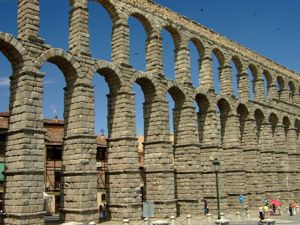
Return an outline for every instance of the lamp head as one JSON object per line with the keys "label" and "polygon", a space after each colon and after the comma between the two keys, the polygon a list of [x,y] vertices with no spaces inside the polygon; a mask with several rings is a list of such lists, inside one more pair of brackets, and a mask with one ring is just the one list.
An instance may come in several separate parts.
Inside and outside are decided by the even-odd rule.
{"label": "lamp head", "polygon": [[213,167],[215,172],[219,172],[219,170],[220,162],[216,159],[215,158],[212,162]]}

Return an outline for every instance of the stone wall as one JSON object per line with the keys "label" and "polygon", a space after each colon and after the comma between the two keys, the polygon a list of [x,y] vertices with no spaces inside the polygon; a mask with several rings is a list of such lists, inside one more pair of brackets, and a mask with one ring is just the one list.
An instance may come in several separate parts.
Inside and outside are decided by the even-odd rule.
{"label": "stone wall", "polygon": [[[64,74],[67,86],[65,90],[65,132],[63,158],[61,220],[87,222],[97,219],[97,175],[95,158],[96,146],[94,135],[94,92],[91,80],[96,73],[103,75],[110,88],[108,99],[108,162],[107,179],[108,199],[110,218],[117,220],[125,217],[136,219],[141,217],[142,205],[140,194],[141,175],[138,160],[134,105],[136,101],[132,86],[136,83],[141,86],[145,96],[144,111],[144,140],[145,162],[143,172],[145,200],[155,201],[155,215],[159,217],[190,213],[199,214],[203,207],[201,199],[206,198],[213,212],[216,208],[215,179],[210,160],[217,157],[221,162],[220,179],[221,210],[239,209],[238,197],[241,193],[246,196],[246,204],[256,208],[263,198],[279,198],[284,201],[300,200],[299,134],[300,130],[299,108],[300,104],[299,90],[300,84],[299,75],[248,49],[243,47],[200,25],[163,7],[146,0],[98,0],[112,18],[112,63],[91,57],[89,45],[87,0],[70,0],[69,52],[47,45],[39,36],[39,0],[18,0],[18,38],[6,33],[0,33],[0,50],[12,64],[9,130],[5,158],[5,193],[4,198],[5,224],[26,224],[43,225],[43,164],[44,132],[42,118],[43,75],[39,70],[46,61],[55,64]],[[129,34],[128,19],[132,15],[143,23],[147,35],[146,52],[147,72],[136,71],[129,63]],[[167,80],[163,73],[162,50],[162,38],[159,33],[165,27],[173,36],[175,44],[175,80]],[[199,87],[192,88],[188,42],[193,41],[201,56],[200,60]],[[166,98],[168,92],[175,102],[174,114],[174,146],[170,142],[168,107]],[[219,62],[220,94],[215,93],[213,76],[212,53],[216,55]],[[231,61],[238,69],[238,97],[233,97],[232,72]],[[248,68],[253,73],[254,101],[249,98],[250,90]],[[263,76],[268,80],[268,97],[264,93]],[[194,100],[200,109],[198,113],[195,108]]]}

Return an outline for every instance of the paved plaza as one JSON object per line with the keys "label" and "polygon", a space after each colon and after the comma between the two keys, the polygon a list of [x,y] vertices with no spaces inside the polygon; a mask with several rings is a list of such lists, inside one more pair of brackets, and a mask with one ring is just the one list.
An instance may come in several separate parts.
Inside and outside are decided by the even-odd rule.
{"label": "paved plaza", "polygon": [[[250,219],[246,219],[242,214],[239,219],[235,213],[225,215],[225,219],[230,220],[230,224],[237,225],[257,225],[259,220],[258,216],[258,212],[252,211],[250,213]],[[290,217],[286,211],[282,216],[268,216],[267,219],[274,219],[276,225],[286,224],[293,225],[300,225],[300,212],[296,215]],[[191,221],[191,225],[212,225],[216,219],[216,215],[211,215],[211,224],[209,221],[207,216],[202,215],[198,217],[192,217],[190,221]],[[58,216],[53,216],[49,217],[46,217],[46,225],[61,225],[58,220]],[[182,216],[175,219],[175,225],[189,225],[188,220],[186,216]],[[106,225],[121,225],[123,221],[106,221],[97,224]],[[146,222],[140,220],[137,221],[129,221],[129,225],[146,225]],[[153,218],[150,222],[154,222],[158,220],[158,218]],[[163,219],[169,222],[171,221],[167,219]]]}

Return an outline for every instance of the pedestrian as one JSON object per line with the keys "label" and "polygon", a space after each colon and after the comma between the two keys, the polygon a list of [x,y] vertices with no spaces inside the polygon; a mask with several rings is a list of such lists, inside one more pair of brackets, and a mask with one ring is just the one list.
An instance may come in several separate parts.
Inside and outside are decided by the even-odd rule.
{"label": "pedestrian", "polygon": [[209,212],[208,204],[206,199],[201,200],[204,202],[204,213],[206,216]]}
{"label": "pedestrian", "polygon": [[269,210],[268,204],[267,202],[263,208],[264,216],[265,218],[267,214],[268,214]]}
{"label": "pedestrian", "polygon": [[108,205],[106,204],[104,204],[103,211],[103,219],[106,220],[107,219],[108,209]]}
{"label": "pedestrian", "polygon": [[99,207],[99,222],[103,220],[104,218],[104,212],[103,207],[101,204]]}
{"label": "pedestrian", "polygon": [[272,204],[273,215],[276,215],[276,208],[275,204]]}
{"label": "pedestrian", "polygon": [[264,216],[263,207],[259,207],[259,215],[260,221],[259,219],[258,225],[261,225],[262,224],[262,220],[264,220]]}
{"label": "pedestrian", "polygon": [[289,204],[289,208],[288,208],[290,216],[293,216],[293,211],[292,204]]}

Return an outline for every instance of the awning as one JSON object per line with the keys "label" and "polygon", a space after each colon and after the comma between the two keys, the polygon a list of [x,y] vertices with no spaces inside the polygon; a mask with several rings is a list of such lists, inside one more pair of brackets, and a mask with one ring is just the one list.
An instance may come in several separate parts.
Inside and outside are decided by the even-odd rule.
{"label": "awning", "polygon": [[3,182],[4,180],[4,173],[3,175],[4,169],[4,162],[0,162],[0,182]]}

